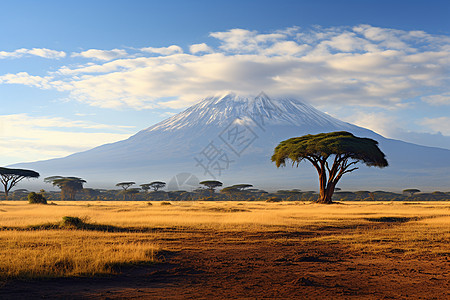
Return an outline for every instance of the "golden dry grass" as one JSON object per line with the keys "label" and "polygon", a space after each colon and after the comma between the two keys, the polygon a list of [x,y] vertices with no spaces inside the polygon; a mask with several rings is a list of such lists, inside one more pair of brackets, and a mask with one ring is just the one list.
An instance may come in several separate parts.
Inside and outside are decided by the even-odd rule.
{"label": "golden dry grass", "polygon": [[[144,202],[57,202],[57,205],[33,205],[19,202],[0,202],[0,254],[0,272],[4,278],[11,277],[18,278],[106,274],[114,272],[114,266],[122,264],[154,261],[154,253],[158,248],[157,239],[164,235],[163,231],[148,232],[158,228],[196,229],[218,231],[246,231],[255,232],[279,230],[290,231],[310,231],[331,229],[330,233],[319,237],[306,239],[305,242],[320,242],[344,244],[354,251],[362,251],[371,254],[395,252],[409,256],[427,252],[437,255],[446,255],[450,253],[448,242],[450,238],[450,202],[426,202],[413,204],[396,202],[383,203],[377,202],[349,202],[337,205],[321,205],[298,202],[267,203],[261,202],[174,202],[170,205],[161,206],[157,201],[151,206]],[[146,229],[147,232],[109,232],[65,229],[26,231],[27,226],[49,223],[59,223],[64,216],[72,216],[84,218],[88,223],[114,226],[126,229]],[[339,231],[339,228],[355,228],[350,231]]]}
{"label": "golden dry grass", "polygon": [[116,233],[70,230],[51,230],[25,231],[10,230],[0,232],[0,279],[15,278],[33,278],[79,276],[89,276],[103,274],[110,274],[116,272],[119,266],[132,263],[146,263],[154,261],[155,253],[158,249],[153,243],[153,236],[133,233]]}

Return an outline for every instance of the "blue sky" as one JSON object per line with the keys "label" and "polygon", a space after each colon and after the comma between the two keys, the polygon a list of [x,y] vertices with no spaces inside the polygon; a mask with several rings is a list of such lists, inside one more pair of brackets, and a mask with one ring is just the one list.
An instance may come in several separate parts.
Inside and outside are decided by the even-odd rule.
{"label": "blue sky", "polygon": [[0,2],[0,102],[0,165],[59,157],[125,138],[193,104],[208,95],[226,91],[255,94],[263,90],[270,96],[287,95],[297,97],[340,119],[372,129],[386,136],[426,145],[450,148],[450,1],[438,1],[190,1],[4,1]]}

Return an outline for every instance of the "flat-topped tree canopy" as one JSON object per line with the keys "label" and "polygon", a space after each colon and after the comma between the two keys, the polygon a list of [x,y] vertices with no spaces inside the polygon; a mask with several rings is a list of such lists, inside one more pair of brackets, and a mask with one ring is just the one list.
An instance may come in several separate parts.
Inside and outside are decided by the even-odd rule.
{"label": "flat-topped tree canopy", "polygon": [[287,160],[291,160],[293,164],[298,163],[305,159],[319,157],[327,158],[333,155],[342,156],[363,162],[368,166],[387,167],[388,163],[383,152],[378,147],[378,142],[372,139],[356,137],[351,133],[344,131],[339,132],[323,133],[315,135],[307,135],[300,137],[291,138],[280,143],[276,148],[272,157],[272,161],[276,163],[277,167],[284,166]]}
{"label": "flat-topped tree canopy", "polygon": [[[285,166],[288,160],[292,161],[292,166],[297,165],[304,160],[311,162],[316,169],[319,175],[320,194],[318,202],[323,203],[331,203],[331,198],[337,183],[344,174],[354,171],[358,167],[348,168],[360,161],[368,166],[387,167],[388,163],[383,152],[378,147],[378,142],[372,139],[357,137],[350,133],[343,131],[338,132],[323,133],[292,138],[281,142],[274,150],[271,160],[276,163],[276,167]],[[330,157],[334,157],[331,168],[328,161]]]}
{"label": "flat-topped tree canopy", "polygon": [[52,183],[55,186],[59,187],[61,190],[61,199],[64,200],[64,199],[71,200],[75,200],[75,196],[77,192],[83,190],[83,184],[87,182],[84,179],[77,177],[51,176],[44,179],[44,181],[48,183]]}
{"label": "flat-topped tree canopy", "polygon": [[135,184],[135,182],[131,182],[132,181],[128,182],[121,182],[116,184],[116,186],[120,186],[121,187],[125,190],[126,190],[131,186]]}
{"label": "flat-topped tree canopy", "polygon": [[37,178],[41,175],[37,172],[32,170],[24,169],[16,169],[10,168],[0,167],[0,182],[3,184],[4,188],[5,197],[6,201],[8,198],[8,194],[12,187],[13,187],[24,178]]}

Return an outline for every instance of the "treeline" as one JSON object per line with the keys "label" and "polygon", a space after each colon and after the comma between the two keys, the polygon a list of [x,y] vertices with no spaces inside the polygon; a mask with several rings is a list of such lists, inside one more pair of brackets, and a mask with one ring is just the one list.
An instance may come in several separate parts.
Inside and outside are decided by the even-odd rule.
{"label": "treeline", "polygon": [[390,192],[382,191],[376,191],[372,192],[368,191],[360,191],[354,192],[340,191],[336,192],[333,196],[333,200],[338,201],[450,201],[450,192],[445,192],[435,191],[431,193],[423,193],[417,192],[413,193],[407,192],[409,190],[405,190],[402,194]]}
{"label": "treeline", "polygon": [[[292,201],[316,201],[319,195],[313,191],[302,191],[297,189],[291,190],[281,190],[270,193],[263,190],[255,189],[239,189],[227,187],[217,191],[205,188],[201,188],[191,191],[171,191],[134,189],[127,193],[122,189],[100,189],[84,188],[77,193],[74,200],[79,201],[121,201],[125,200],[132,201],[265,201],[269,202]],[[354,192],[348,191],[337,191],[333,196],[333,201],[450,201],[450,192],[443,192],[437,191],[430,193],[423,193],[417,192],[412,194],[407,192],[400,193],[396,193],[384,191],[358,191]],[[30,191],[23,189],[19,189],[10,193],[8,200],[18,200],[27,201]],[[42,195],[48,201],[61,201],[61,191],[48,191],[42,190],[36,194]]]}

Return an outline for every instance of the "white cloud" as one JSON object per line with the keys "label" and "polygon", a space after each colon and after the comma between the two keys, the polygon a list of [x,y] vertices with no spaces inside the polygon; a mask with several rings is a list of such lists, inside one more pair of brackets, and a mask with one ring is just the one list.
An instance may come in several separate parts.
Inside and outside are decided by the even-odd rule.
{"label": "white cloud", "polygon": [[[255,93],[263,89],[273,95],[295,95],[300,96],[314,105],[351,105],[371,107],[377,106],[389,109],[402,107],[412,98],[421,96],[422,100],[442,104],[449,93],[450,50],[448,37],[431,35],[424,32],[395,30],[362,25],[352,28],[342,27],[324,28],[316,27],[311,30],[292,28],[265,34],[243,29],[233,29],[222,32],[214,32],[209,35],[219,41],[219,48],[213,49],[205,43],[191,45],[189,53],[182,53],[182,49],[176,45],[158,48],[143,48],[137,53],[109,61],[73,66],[62,66],[57,72],[49,72],[47,76],[36,76],[24,73],[0,75],[0,83],[21,84],[69,92],[72,98],[95,106],[112,108],[127,107],[138,109],[161,107],[185,107],[205,96],[226,90],[242,93]],[[439,90],[441,98],[429,96],[430,91]],[[96,52],[97,58],[104,52]]]}
{"label": "white cloud", "polygon": [[0,59],[11,58],[20,58],[26,56],[36,56],[44,58],[53,59],[58,59],[66,57],[66,53],[62,51],[58,51],[44,48],[36,48],[28,49],[22,48],[11,52],[4,51],[0,51]]}
{"label": "white cloud", "polygon": [[350,116],[344,119],[349,122],[358,126],[366,128],[371,130],[386,137],[393,137],[400,129],[399,122],[396,117],[387,114],[383,112],[370,112],[356,111]]}
{"label": "white cloud", "polygon": [[348,122],[371,130],[388,138],[396,139],[417,144],[428,146],[450,149],[450,127],[445,124],[450,124],[450,119],[448,118],[427,119],[419,121],[418,124],[425,126],[420,129],[420,132],[408,130],[406,130],[406,123],[396,116],[387,112],[377,112],[363,111],[358,109],[350,112],[347,111],[348,116],[343,118],[342,117],[343,112],[335,113],[331,114]]}
{"label": "white cloud", "polygon": [[121,130],[125,129],[134,128],[131,126],[126,126],[110,125],[94,123],[90,122],[69,120],[64,118],[58,117],[31,117],[27,114],[23,113],[22,114],[0,115],[0,121],[6,124],[16,124],[21,126],[41,128],[70,128],[93,129],[98,129]]}
{"label": "white cloud", "polygon": [[226,51],[240,53],[247,53],[256,51],[260,50],[261,45],[280,40],[286,38],[286,34],[282,33],[260,34],[256,31],[251,31],[243,29],[232,29],[225,32],[216,32],[210,33],[210,36],[216,38],[222,42],[220,48]]}
{"label": "white cloud", "polygon": [[195,44],[191,45],[189,49],[192,54],[202,53],[209,53],[213,52],[213,49],[208,46],[207,44],[203,43],[199,44]]}
{"label": "white cloud", "polygon": [[176,45],[172,45],[168,47],[158,47],[160,48],[151,47],[141,48],[140,50],[144,52],[153,53],[163,55],[171,55],[180,53],[184,53],[183,52],[182,48]]}
{"label": "white cloud", "polygon": [[450,136],[450,117],[438,117],[436,118],[424,118],[420,123],[425,126],[432,130],[435,133],[439,132],[443,134],[444,135]]}
{"label": "white cloud", "polygon": [[121,49],[106,50],[90,49],[89,50],[78,53],[72,53],[72,57],[77,57],[77,56],[81,57],[90,58],[107,61],[127,56],[128,54],[125,50]]}
{"label": "white cloud", "polygon": [[421,99],[425,102],[435,105],[450,105],[450,93],[443,93],[445,94],[441,94],[424,96]]}
{"label": "white cloud", "polygon": [[267,48],[262,51],[263,54],[267,55],[290,56],[294,56],[303,53],[309,49],[310,49],[310,46],[306,45],[300,45],[293,41],[283,41],[275,43],[272,46]]}
{"label": "white cloud", "polygon": [[11,84],[20,84],[24,85],[37,87],[39,88],[46,89],[50,88],[50,82],[52,78],[50,77],[33,76],[29,74],[26,72],[19,72],[21,73],[13,74],[7,74],[0,76],[0,84],[4,83]]}
{"label": "white cloud", "polygon": [[[38,117],[32,117],[26,114],[15,114],[13,115],[0,115],[0,134],[2,138],[0,141],[0,151],[4,157],[22,159],[26,156],[28,161],[34,161],[69,155],[74,152],[86,150],[102,144],[118,141],[127,138],[130,134],[116,132],[124,132],[127,127],[101,124],[89,123],[58,118]],[[77,132],[64,130],[64,129],[77,128]]]}

